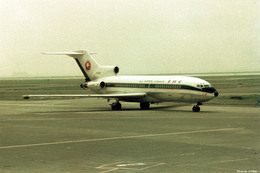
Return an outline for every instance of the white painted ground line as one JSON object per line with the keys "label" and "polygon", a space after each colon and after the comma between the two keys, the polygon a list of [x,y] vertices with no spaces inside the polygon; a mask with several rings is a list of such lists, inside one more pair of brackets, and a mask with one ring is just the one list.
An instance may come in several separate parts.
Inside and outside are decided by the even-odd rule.
{"label": "white painted ground line", "polygon": [[89,142],[106,141],[110,140],[129,139],[139,138],[150,137],[155,137],[160,136],[175,135],[188,134],[201,133],[212,132],[227,131],[240,130],[243,128],[224,128],[222,129],[213,129],[201,130],[193,131],[175,132],[168,133],[154,134],[147,134],[134,136],[130,136],[112,137],[105,138],[89,139],[79,140],[69,141],[51,142],[46,143],[30,144],[19,145],[5,146],[1,146],[0,149],[20,148],[29,147],[39,146],[56,145],[61,144],[78,143]]}

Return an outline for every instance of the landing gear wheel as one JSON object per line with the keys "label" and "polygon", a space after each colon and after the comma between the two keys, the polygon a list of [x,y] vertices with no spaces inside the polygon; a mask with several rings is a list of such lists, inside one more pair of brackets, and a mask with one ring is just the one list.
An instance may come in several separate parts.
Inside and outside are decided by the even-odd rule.
{"label": "landing gear wheel", "polygon": [[197,105],[196,105],[192,108],[193,112],[199,112],[200,111],[200,107]]}
{"label": "landing gear wheel", "polygon": [[121,110],[121,104],[118,102],[113,103],[111,105],[111,109],[114,110]]}
{"label": "landing gear wheel", "polygon": [[148,102],[141,102],[140,104],[140,108],[143,110],[148,110],[150,107],[150,103]]}

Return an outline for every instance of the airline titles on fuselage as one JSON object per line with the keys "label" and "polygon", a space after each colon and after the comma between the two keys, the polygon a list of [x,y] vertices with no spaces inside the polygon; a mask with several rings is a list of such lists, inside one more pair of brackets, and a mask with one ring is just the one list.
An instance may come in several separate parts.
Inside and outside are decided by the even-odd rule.
{"label": "airline titles on fuselage", "polygon": [[141,80],[138,82],[143,83],[179,83],[183,82],[180,80],[176,81],[178,80],[168,80],[167,82],[163,80],[162,81],[156,80],[155,81],[151,80]]}

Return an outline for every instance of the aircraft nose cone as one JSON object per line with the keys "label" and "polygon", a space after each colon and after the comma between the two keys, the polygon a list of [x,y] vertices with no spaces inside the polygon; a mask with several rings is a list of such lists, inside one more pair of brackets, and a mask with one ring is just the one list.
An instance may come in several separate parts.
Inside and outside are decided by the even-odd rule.
{"label": "aircraft nose cone", "polygon": [[218,97],[219,93],[216,91],[213,93],[215,97]]}

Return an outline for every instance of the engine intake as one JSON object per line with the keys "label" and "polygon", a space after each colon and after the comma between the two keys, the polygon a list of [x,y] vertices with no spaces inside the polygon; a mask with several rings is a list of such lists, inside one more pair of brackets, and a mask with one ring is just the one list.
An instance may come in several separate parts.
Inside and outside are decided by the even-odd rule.
{"label": "engine intake", "polygon": [[105,82],[102,81],[100,84],[100,87],[103,88],[106,86]]}
{"label": "engine intake", "polygon": [[114,76],[118,74],[119,72],[119,67],[117,66],[100,66],[95,72],[93,75],[95,78],[98,78],[110,76]]}

